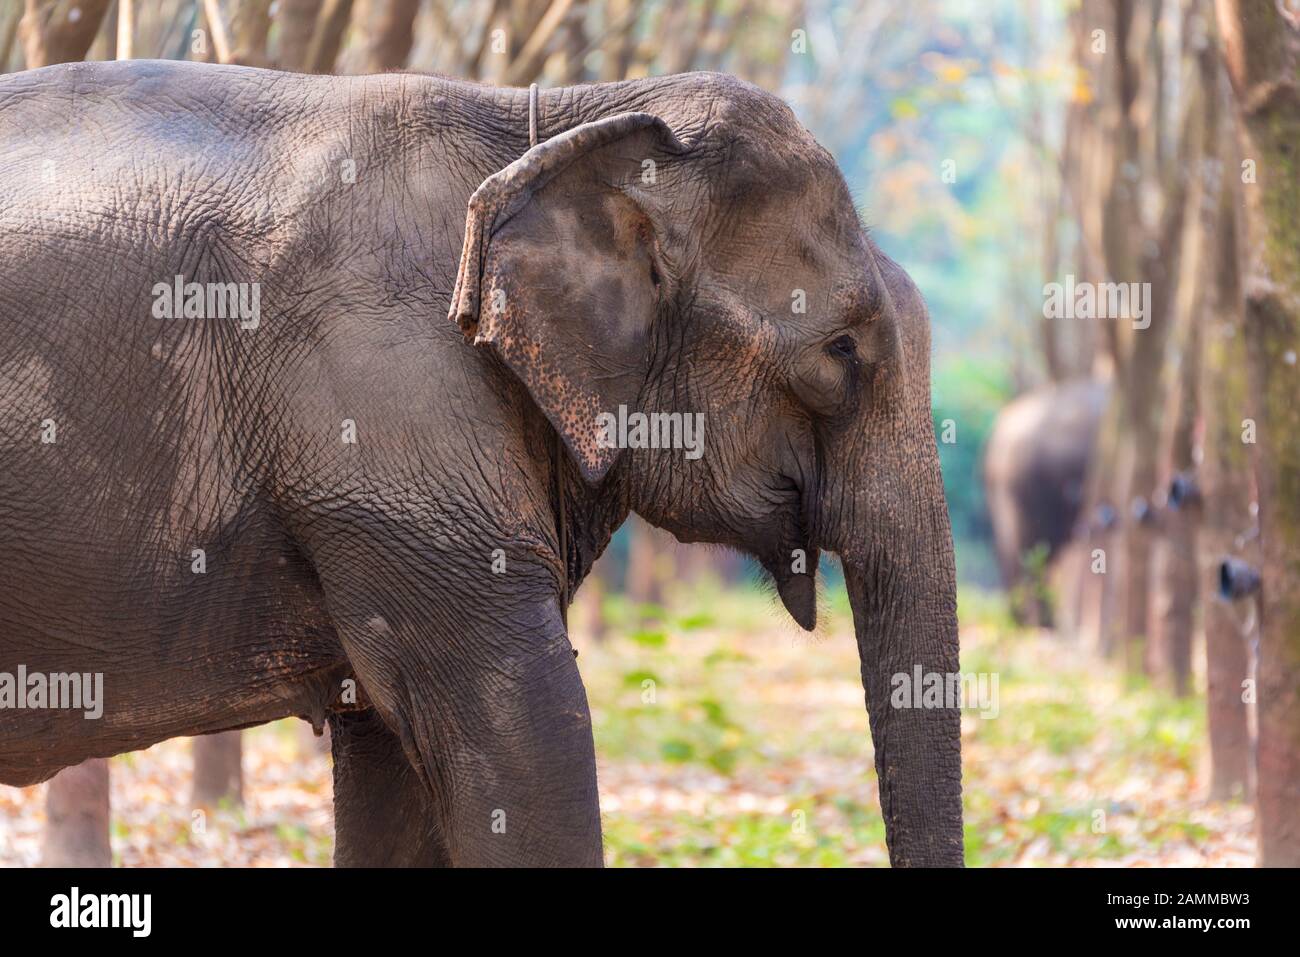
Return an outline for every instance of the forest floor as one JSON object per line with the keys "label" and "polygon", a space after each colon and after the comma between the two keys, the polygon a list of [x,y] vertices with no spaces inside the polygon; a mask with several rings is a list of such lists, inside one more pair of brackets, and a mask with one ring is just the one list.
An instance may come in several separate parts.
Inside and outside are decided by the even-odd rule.
{"label": "forest floor", "polygon": [[[607,862],[615,866],[831,866],[888,864],[852,629],[843,592],[829,599],[818,634],[800,633],[771,598],[755,590],[722,591],[704,586],[674,600],[675,613],[608,600],[609,638],[593,642],[580,614],[575,622],[575,645],[593,709]],[[1127,682],[1113,667],[1052,635],[1019,631],[1008,626],[995,599],[963,594],[962,671],[997,675],[997,717],[964,711],[963,740],[967,862],[972,866],[1251,866],[1255,855],[1249,804],[1206,802],[1204,698],[1179,701],[1149,686]],[[189,742],[176,740],[112,760],[113,857],[120,866],[325,866],[332,857],[330,758],[303,722],[291,719],[244,733],[245,807],[200,817],[189,807]],[[44,818],[44,787],[0,788],[0,866],[36,864]]]}

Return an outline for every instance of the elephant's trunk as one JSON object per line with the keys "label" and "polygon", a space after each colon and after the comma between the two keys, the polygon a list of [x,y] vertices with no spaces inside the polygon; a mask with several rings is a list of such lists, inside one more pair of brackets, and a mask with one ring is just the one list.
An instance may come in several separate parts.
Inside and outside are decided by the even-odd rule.
{"label": "elephant's trunk", "polygon": [[[947,678],[958,671],[957,635],[951,587],[929,579],[932,592],[886,580],[898,571],[846,564],[845,571],[853,613],[880,790],[880,799],[891,862],[894,866],[961,866],[964,862],[961,796],[960,709],[946,699],[937,707],[926,706],[924,680],[937,673],[945,691],[954,684]],[[919,674],[923,686],[915,685]]]}
{"label": "elephant's trunk", "polygon": [[961,795],[960,701],[952,692],[960,686],[955,574],[949,521],[932,437],[909,456],[892,456],[879,444],[847,494],[849,519],[836,530],[854,621],[891,862],[896,866],[961,866],[964,862]]}

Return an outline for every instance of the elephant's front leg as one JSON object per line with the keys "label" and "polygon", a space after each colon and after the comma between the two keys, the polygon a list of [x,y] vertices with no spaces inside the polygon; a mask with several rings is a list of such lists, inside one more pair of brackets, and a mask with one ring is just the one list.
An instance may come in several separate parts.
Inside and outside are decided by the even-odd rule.
{"label": "elephant's front leg", "polygon": [[502,657],[476,662],[463,679],[469,687],[463,690],[457,682],[433,713],[417,714],[416,737],[421,755],[432,768],[437,792],[442,795],[455,865],[603,866],[603,852],[591,718],[587,699],[567,636],[558,628],[537,646],[505,651],[518,640],[512,637],[501,642]]}
{"label": "elephant's front leg", "polygon": [[397,738],[438,813],[453,866],[600,866],[603,859],[591,720],[586,697],[555,597],[516,596],[504,591],[485,596],[483,582],[447,584],[447,573],[391,544],[401,537],[367,547],[354,535],[341,567],[317,560],[331,614],[359,680]]}

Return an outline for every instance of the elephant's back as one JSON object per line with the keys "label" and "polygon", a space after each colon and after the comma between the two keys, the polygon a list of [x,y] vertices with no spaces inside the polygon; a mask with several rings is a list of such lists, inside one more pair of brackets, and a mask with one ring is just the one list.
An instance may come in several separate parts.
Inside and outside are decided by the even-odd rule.
{"label": "elephant's back", "polygon": [[277,250],[292,245],[297,222],[293,214],[309,206],[315,185],[300,170],[314,161],[311,146],[295,149],[324,118],[313,107],[329,98],[331,78],[286,77],[294,83],[270,80],[268,71],[162,61],[63,64],[0,78],[0,280],[0,364],[33,350],[57,365],[68,355],[98,355],[112,368],[147,362],[160,337],[151,327],[159,284],[258,282],[277,266]]}
{"label": "elephant's back", "polygon": [[1027,393],[1010,402],[997,416],[986,449],[986,473],[989,477],[1011,481],[1027,469],[1026,463],[1035,462],[1042,464],[1075,459],[1086,453],[1101,416],[1107,393],[1106,384],[1092,380],[1077,380]]}
{"label": "elephant's back", "polygon": [[44,253],[75,256],[79,248],[94,248],[109,256],[128,256],[133,246],[158,248],[185,235],[187,229],[251,227],[271,210],[269,181],[287,161],[284,139],[298,137],[305,121],[291,116],[283,95],[260,85],[250,70],[158,61],[131,61],[118,63],[71,63],[0,77],[0,155],[4,155],[4,176],[0,176],[0,240],[10,264],[24,242],[51,243]]}
{"label": "elephant's back", "polygon": [[143,145],[151,141],[156,145],[233,138],[248,130],[274,130],[293,120],[302,126],[304,112],[328,99],[341,78],[294,75],[246,67],[163,60],[67,62],[0,76],[0,136],[21,141],[54,133],[82,138],[78,145],[88,147],[86,157],[64,157],[70,161],[92,161],[95,157],[89,149],[96,141],[107,143],[125,136]]}

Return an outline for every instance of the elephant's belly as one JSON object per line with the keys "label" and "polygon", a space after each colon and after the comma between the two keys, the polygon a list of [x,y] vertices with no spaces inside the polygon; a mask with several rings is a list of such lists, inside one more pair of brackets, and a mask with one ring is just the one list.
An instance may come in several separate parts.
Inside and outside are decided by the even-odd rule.
{"label": "elephant's belly", "polygon": [[88,758],[141,749],[166,738],[257,724],[295,714],[320,719],[350,673],[337,636],[324,613],[311,570],[273,525],[246,514],[238,526],[218,530],[188,553],[169,543],[161,550],[144,537],[112,536],[89,520],[82,527],[11,520],[0,534],[0,783],[24,786]]}

